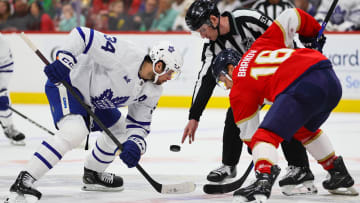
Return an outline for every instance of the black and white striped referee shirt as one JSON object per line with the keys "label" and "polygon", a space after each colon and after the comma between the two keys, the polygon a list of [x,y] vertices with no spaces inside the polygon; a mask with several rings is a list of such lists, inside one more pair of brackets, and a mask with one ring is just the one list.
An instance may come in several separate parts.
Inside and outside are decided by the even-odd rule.
{"label": "black and white striped referee shirt", "polygon": [[[284,10],[290,8],[294,8],[295,6],[289,1],[291,0],[258,0],[257,2],[253,4],[252,8],[258,10],[262,12],[266,15],[272,18],[273,19],[277,19],[275,18],[281,14]],[[271,3],[269,2],[275,2],[278,1],[278,3]]]}
{"label": "black and white striped referee shirt", "polygon": [[251,9],[241,9],[230,12],[224,12],[221,16],[229,16],[230,32],[225,35],[220,35],[216,41],[209,41],[204,44],[202,55],[202,67],[198,75],[193,94],[192,101],[192,105],[190,109],[189,120],[192,119],[199,120],[202,113],[211,96],[216,84],[216,82],[212,74],[210,66],[218,53],[222,50],[228,48],[232,48],[243,54],[247,51],[255,40],[264,33],[267,28],[272,24],[272,20],[261,12]]}

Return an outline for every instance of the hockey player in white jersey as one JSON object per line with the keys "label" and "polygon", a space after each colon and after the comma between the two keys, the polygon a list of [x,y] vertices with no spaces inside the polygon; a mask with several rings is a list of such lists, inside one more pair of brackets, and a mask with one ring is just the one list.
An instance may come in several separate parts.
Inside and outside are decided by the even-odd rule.
{"label": "hockey player in white jersey", "polygon": [[5,136],[10,140],[11,144],[16,145],[25,145],[24,138],[25,140],[25,135],[17,130],[14,126],[12,118],[12,111],[8,108],[11,104],[8,92],[8,86],[10,77],[11,78],[14,68],[14,63],[11,51],[9,46],[0,32],[0,124],[4,131]]}
{"label": "hockey player in white jersey", "polygon": [[[343,0],[338,2],[333,13],[330,18],[329,22],[327,23],[326,30],[331,31],[353,31],[360,30],[360,0]],[[321,23],[324,19],[333,1],[331,0],[322,0],[317,13],[314,18]]]}
{"label": "hockey player in white jersey", "polygon": [[[78,94],[93,110],[98,117],[122,144],[123,148],[119,158],[129,167],[137,166],[141,156],[146,150],[145,137],[149,134],[152,116],[162,92],[161,84],[179,75],[182,64],[182,58],[177,49],[168,42],[161,42],[155,46],[147,53],[131,43],[109,35],[88,28],[78,27],[70,32],[66,44],[57,54],[57,60],[51,64],[45,67],[44,71],[48,77],[45,89],[49,101],[54,122],[58,130],[55,136],[43,142],[10,189],[11,194],[7,201],[11,202],[15,200],[28,199],[39,200],[42,194],[33,187],[33,183],[40,178],[62,159],[65,153],[79,145],[86,137],[88,133],[99,129],[96,123],[92,123],[83,107],[73,98],[59,82],[66,79],[74,88]],[[97,139],[95,145],[86,159],[84,167],[83,190],[123,190],[123,181],[121,177],[105,171],[116,155],[117,147],[107,135],[103,133]],[[128,106],[128,115],[122,115],[118,107]]]}

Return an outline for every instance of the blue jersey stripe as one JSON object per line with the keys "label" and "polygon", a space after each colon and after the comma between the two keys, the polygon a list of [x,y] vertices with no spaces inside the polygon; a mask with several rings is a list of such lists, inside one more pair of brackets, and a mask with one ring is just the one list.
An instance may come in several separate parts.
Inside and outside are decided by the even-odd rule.
{"label": "blue jersey stripe", "polygon": [[84,42],[85,43],[86,43],[85,36],[84,32],[82,31],[80,27],[76,27],[77,30],[82,38]]}
{"label": "blue jersey stripe", "polygon": [[150,122],[144,122],[138,121],[131,117],[132,116],[127,115],[127,119],[131,121],[132,122],[142,125],[149,125],[152,123]]}
{"label": "blue jersey stripe", "polygon": [[52,165],[41,155],[37,152],[33,155],[37,157],[50,169],[52,168]]}
{"label": "blue jersey stripe", "polygon": [[94,150],[92,150],[92,154],[93,156],[98,162],[106,164],[112,163],[112,161],[103,161],[98,158],[95,154]]}
{"label": "blue jersey stripe", "polygon": [[4,72],[8,73],[9,72],[13,72],[13,70],[0,70],[0,72]]}
{"label": "blue jersey stripe", "polygon": [[90,48],[92,44],[94,35],[94,30],[92,29],[90,29],[90,36],[89,41],[86,47],[84,52],[82,53],[86,54]]}
{"label": "blue jersey stripe", "polygon": [[46,147],[57,156],[59,160],[62,159],[62,156],[58,151],[45,141],[43,141],[42,144],[43,145]]}
{"label": "blue jersey stripe", "polygon": [[14,64],[14,62],[11,62],[11,63],[1,66],[0,65],[0,69],[2,69],[10,66]]}

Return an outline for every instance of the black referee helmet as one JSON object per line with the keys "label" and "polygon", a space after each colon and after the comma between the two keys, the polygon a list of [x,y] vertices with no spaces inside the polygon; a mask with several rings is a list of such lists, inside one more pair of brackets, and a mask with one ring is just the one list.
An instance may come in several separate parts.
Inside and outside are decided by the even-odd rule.
{"label": "black referee helmet", "polygon": [[192,31],[196,31],[198,29],[204,24],[208,24],[212,26],[210,22],[210,15],[213,15],[218,17],[220,14],[215,1],[211,0],[195,0],[191,5],[188,10],[186,14],[185,19],[187,25]]}

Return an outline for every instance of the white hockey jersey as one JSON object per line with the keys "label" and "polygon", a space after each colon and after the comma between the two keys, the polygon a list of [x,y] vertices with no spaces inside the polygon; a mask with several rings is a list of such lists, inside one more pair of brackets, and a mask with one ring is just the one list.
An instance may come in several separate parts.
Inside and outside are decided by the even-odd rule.
{"label": "white hockey jersey", "polygon": [[3,35],[0,32],[0,73],[7,72],[13,72],[14,67],[13,63],[14,64],[10,48],[8,44],[5,40]]}
{"label": "white hockey jersey", "polygon": [[81,91],[86,103],[94,108],[103,109],[115,108],[128,106],[127,125],[128,134],[136,134],[144,137],[149,133],[153,110],[155,109],[162,92],[162,87],[151,82],[141,79],[138,72],[145,56],[148,53],[138,48],[135,44],[117,38],[88,28],[79,27],[72,30],[67,39],[67,43],[61,49],[71,53],[78,61],[70,73],[70,77],[72,85]]}
{"label": "white hockey jersey", "polygon": [[[335,9],[326,27],[326,30],[331,31],[349,31],[353,30],[360,29],[360,0],[340,0],[335,8]],[[331,0],[323,0],[320,5],[317,13],[315,17],[316,21],[322,22],[325,18],[333,1]]]}

